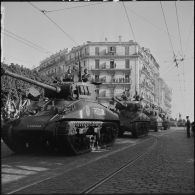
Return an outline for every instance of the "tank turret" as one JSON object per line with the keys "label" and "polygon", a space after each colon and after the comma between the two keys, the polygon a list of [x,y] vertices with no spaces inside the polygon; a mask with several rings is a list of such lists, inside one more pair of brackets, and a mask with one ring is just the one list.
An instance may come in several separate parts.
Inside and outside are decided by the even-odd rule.
{"label": "tank turret", "polygon": [[96,148],[106,147],[114,143],[116,137],[117,137],[119,125],[119,116],[101,104],[97,102],[96,87],[93,83],[85,82],[79,82],[67,81],[58,83],[54,86],[42,83],[25,77],[8,71],[1,68],[1,75],[7,75],[44,88],[45,91],[44,95],[47,101],[40,102],[34,106],[32,105],[33,109],[38,110],[36,114],[32,115],[23,116],[6,124],[2,130],[2,138],[9,148],[16,152],[24,152],[36,149],[40,150],[41,148],[54,150],[55,149],[68,153],[79,154],[90,151]]}

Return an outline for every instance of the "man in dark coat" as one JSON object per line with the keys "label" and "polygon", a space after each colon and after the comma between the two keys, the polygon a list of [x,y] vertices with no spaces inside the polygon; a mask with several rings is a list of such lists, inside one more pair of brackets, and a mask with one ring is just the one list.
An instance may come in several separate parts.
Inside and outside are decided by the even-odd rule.
{"label": "man in dark coat", "polygon": [[189,116],[186,116],[186,121],[187,119],[185,126],[186,124],[187,136],[189,139],[190,137],[190,128],[191,124],[189,118]]}

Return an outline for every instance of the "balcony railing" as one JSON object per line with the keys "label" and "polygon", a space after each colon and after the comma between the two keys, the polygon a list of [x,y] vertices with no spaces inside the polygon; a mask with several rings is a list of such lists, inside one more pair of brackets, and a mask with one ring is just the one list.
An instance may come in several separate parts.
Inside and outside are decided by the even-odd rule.
{"label": "balcony railing", "polygon": [[109,71],[107,72],[112,71],[120,71],[131,72],[131,69],[129,69],[123,68],[125,69],[111,68],[101,67],[98,69],[91,69],[91,71]]}
{"label": "balcony railing", "polygon": [[132,84],[132,83],[131,79],[125,78],[114,78],[110,80],[112,81],[106,81],[106,78],[101,78],[99,79],[92,79],[92,81],[97,82],[101,82],[103,84]]}

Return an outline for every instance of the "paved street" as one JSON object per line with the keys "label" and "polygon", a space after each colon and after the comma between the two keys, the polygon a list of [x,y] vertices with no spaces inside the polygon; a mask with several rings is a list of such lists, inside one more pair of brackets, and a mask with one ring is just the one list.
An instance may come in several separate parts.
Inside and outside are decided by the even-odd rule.
{"label": "paved street", "polygon": [[183,130],[174,132],[174,133],[159,137],[158,143],[154,149],[147,155],[146,155],[141,159],[132,167],[127,168],[108,181],[101,185],[100,187],[93,191],[93,193],[154,193],[194,193],[194,138],[188,139],[187,140],[185,132]]}
{"label": "paved street", "polygon": [[[27,156],[29,157],[14,156],[16,161],[12,162],[11,157],[2,160],[3,167],[2,171],[4,182],[2,186],[4,193],[36,194],[61,193],[93,193],[91,194],[126,193],[194,193],[194,137],[188,139],[183,128],[172,128],[171,130],[156,132],[150,132],[147,138],[134,139],[127,137],[118,139],[113,147],[105,151],[94,152],[75,157],[43,156],[41,161],[41,156]],[[25,178],[18,179],[11,181],[5,181],[5,167],[9,166],[13,168],[19,165],[27,165],[37,167],[41,165],[42,170],[34,174],[30,174]],[[45,165],[42,161],[48,162]]]}

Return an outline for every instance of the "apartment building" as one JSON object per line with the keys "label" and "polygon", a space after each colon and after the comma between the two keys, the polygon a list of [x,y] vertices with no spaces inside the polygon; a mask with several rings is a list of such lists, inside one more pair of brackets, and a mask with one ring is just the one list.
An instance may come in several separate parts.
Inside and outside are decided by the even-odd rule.
{"label": "apartment building", "polygon": [[[79,60],[83,71],[86,67],[88,69],[93,81],[98,81],[102,83],[99,88],[99,101],[103,104],[107,106],[109,104],[109,100],[114,96],[119,95],[126,89],[129,89],[131,99],[134,96],[136,92],[140,95],[144,97],[143,104],[151,103],[159,105],[159,65],[151,53],[150,50],[142,47],[137,43],[131,40],[129,41],[122,41],[120,36],[118,41],[114,42],[110,42],[106,40],[103,42],[91,42],[89,41],[85,44],[73,48],[69,51],[66,49],[57,53],[46,59],[41,62],[39,67],[39,71],[44,74],[51,75],[56,74],[62,76],[67,70],[70,65],[74,70],[78,70],[78,62]],[[78,78],[78,71],[74,71],[75,78]]]}
{"label": "apartment building", "polygon": [[171,115],[171,107],[172,95],[172,91],[168,86],[163,79],[159,77],[158,80],[158,93],[157,91],[158,97],[158,105],[166,112],[170,115]]}

